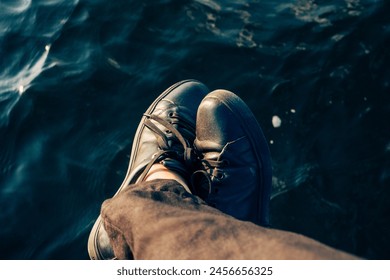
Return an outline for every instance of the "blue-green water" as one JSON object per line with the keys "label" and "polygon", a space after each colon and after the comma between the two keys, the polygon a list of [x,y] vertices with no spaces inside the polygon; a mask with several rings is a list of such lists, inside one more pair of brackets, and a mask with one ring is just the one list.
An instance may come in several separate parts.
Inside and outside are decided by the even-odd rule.
{"label": "blue-green water", "polygon": [[[390,159],[390,132],[388,122],[390,118],[390,2],[386,0],[281,1],[183,0],[160,1],[42,0],[0,0],[0,259],[87,259],[86,245],[89,232],[99,212],[101,202],[115,193],[125,175],[133,135],[143,112],[158,94],[173,83],[183,79],[194,78],[202,81],[212,89],[225,88],[236,92],[253,110],[270,143],[274,169],[271,221],[274,227],[298,232],[362,257],[375,259],[390,258]],[[282,120],[279,127],[274,126],[271,119]]]}

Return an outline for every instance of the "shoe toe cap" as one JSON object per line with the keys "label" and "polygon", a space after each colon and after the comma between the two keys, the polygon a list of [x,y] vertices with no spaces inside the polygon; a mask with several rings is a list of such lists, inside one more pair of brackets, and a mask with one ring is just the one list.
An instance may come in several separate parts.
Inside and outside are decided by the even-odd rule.
{"label": "shoe toe cap", "polygon": [[105,260],[114,259],[115,255],[111,246],[109,237],[105,229],[104,229],[102,221],[100,215],[98,219],[95,224],[95,225],[90,234],[88,244],[88,252],[91,259],[96,260]]}

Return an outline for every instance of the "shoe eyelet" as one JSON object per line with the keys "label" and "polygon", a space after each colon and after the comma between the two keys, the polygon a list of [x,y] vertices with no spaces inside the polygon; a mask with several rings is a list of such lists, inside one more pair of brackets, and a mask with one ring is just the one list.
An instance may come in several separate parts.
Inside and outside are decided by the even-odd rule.
{"label": "shoe eyelet", "polygon": [[173,117],[174,115],[174,113],[173,112],[169,112],[168,115],[168,117]]}
{"label": "shoe eyelet", "polygon": [[219,172],[218,171],[215,175],[214,173],[214,177],[219,180],[222,180],[224,178],[224,174]]}

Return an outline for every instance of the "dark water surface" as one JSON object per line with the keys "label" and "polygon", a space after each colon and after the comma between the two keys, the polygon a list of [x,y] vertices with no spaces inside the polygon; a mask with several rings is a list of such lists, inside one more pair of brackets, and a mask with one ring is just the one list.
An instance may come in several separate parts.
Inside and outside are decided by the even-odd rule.
{"label": "dark water surface", "polygon": [[301,233],[360,256],[375,259],[390,258],[390,96],[390,0],[279,1],[259,0],[246,1],[178,0],[174,1],[88,0],[0,0],[0,259],[87,259],[86,245],[88,234],[99,212],[101,202],[115,192],[125,175],[133,135],[143,112],[159,93],[174,82],[189,78],[200,79],[212,89],[225,88],[236,92],[253,110],[269,141],[273,158],[274,186],[271,209],[273,227]]}

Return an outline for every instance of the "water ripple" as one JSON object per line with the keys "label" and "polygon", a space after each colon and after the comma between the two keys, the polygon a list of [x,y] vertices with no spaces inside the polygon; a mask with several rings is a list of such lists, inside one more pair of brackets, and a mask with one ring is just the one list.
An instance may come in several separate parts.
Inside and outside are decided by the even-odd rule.
{"label": "water ripple", "polygon": [[22,68],[16,75],[9,77],[6,75],[0,76],[0,94],[4,92],[12,91],[16,91],[22,94],[31,86],[31,82],[44,70],[44,65],[50,50],[50,45],[47,45],[40,56],[34,61],[34,60],[27,65]]}
{"label": "water ripple", "polygon": [[8,13],[19,14],[24,12],[30,8],[32,1],[33,0],[14,0],[12,1],[1,1],[0,4],[0,11],[2,11]]}

